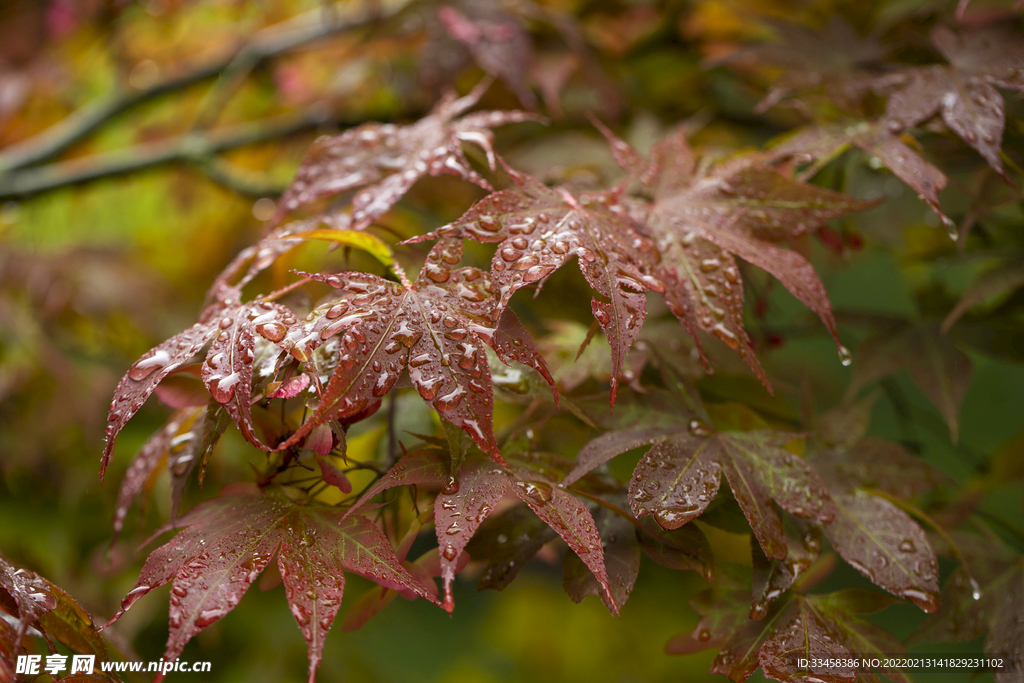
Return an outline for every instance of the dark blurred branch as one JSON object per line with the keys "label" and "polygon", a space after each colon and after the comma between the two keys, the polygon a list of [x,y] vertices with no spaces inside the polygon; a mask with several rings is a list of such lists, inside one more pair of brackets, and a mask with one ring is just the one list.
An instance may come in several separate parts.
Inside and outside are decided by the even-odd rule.
{"label": "dark blurred branch", "polygon": [[[238,175],[227,172],[224,165],[213,158],[218,154],[235,148],[281,138],[328,123],[329,119],[320,112],[307,112],[306,114],[248,123],[212,132],[189,133],[169,140],[141,145],[128,150],[113,152],[24,170],[5,176],[0,174],[0,201],[19,200],[47,191],[86,183],[95,180],[123,175],[175,162],[193,163],[215,181],[246,194],[258,194],[262,196],[273,193],[274,188],[266,187],[257,189],[238,180]],[[354,125],[361,122],[333,121],[342,126]]]}
{"label": "dark blurred branch", "polygon": [[240,73],[244,75],[265,60],[311,44],[336,34],[368,26],[387,17],[371,12],[357,19],[339,20],[337,12],[327,13],[317,10],[287,22],[267,28],[257,33],[250,42],[231,55],[217,62],[199,67],[188,73],[142,90],[114,93],[87,105],[39,135],[12,146],[0,155],[0,174],[6,174],[50,159],[84,138],[119,115],[147,101],[185,88],[225,72],[225,78],[234,79]]}

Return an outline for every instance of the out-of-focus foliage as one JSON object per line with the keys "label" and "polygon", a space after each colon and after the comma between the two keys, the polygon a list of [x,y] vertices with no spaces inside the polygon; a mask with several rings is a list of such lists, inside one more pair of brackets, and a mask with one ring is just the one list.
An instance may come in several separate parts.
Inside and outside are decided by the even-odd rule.
{"label": "out-of-focus foliage", "polygon": [[[0,8],[0,682],[14,679],[17,654],[93,654],[103,660],[212,660],[211,680],[642,681],[762,676],[780,680],[914,680],[913,670],[798,669],[796,656],[958,651],[1016,656],[1019,670],[981,673],[1000,682],[1022,681],[1024,339],[1022,178],[1024,21],[1010,2],[670,2],[191,0],[22,0]],[[169,637],[161,600],[142,595],[170,583]]]}

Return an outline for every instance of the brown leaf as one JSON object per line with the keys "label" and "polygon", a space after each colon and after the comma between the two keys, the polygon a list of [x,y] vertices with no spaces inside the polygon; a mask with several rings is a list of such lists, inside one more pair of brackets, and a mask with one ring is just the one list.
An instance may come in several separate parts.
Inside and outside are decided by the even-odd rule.
{"label": "brown leaf", "polygon": [[888,99],[886,118],[891,129],[901,130],[919,123],[939,113],[948,127],[982,155],[995,171],[1006,176],[999,156],[1005,122],[1005,105],[997,86],[1024,92],[1024,78],[1020,69],[1024,62],[1024,50],[1019,36],[1006,27],[996,26],[957,34],[942,25],[932,30],[932,42],[948,61],[950,66],[932,66],[916,68],[905,72],[903,86]]}
{"label": "brown leaf", "polygon": [[885,499],[859,490],[839,491],[833,490],[832,497],[836,512],[835,518],[823,527],[825,534],[835,550],[854,568],[878,586],[902,598],[910,600],[927,612],[933,612],[938,606],[938,566],[936,556],[923,530],[902,510]]}

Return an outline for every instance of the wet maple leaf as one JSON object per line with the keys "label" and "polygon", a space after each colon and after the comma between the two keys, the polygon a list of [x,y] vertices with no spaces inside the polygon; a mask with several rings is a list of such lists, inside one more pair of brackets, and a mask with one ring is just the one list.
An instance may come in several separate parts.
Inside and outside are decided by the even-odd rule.
{"label": "wet maple leaf", "polygon": [[927,537],[910,516],[888,500],[860,490],[843,490],[833,487],[832,494],[836,511],[834,519],[823,527],[826,536],[832,545],[847,562],[874,583],[900,597],[910,600],[927,612],[934,611],[938,605],[938,563]]}
{"label": "wet maple leaf", "polygon": [[511,490],[529,506],[531,510],[566,541],[570,548],[590,570],[604,591],[603,598],[612,614],[618,614],[620,608],[607,573],[601,537],[590,511],[578,498],[547,482],[517,480]]}
{"label": "wet maple leaf", "polygon": [[[161,466],[169,465],[169,460],[174,460],[173,470],[179,469],[182,464],[187,465],[190,472],[195,463],[197,448],[202,441],[194,431],[196,421],[202,417],[206,410],[205,405],[201,408],[186,408],[176,411],[160,429],[149,437],[133,458],[122,480],[118,493],[113,523],[115,537],[122,529],[130,506],[141,494],[152,486],[155,474],[160,471]],[[176,491],[179,495],[172,506],[176,512],[181,491]]]}
{"label": "wet maple leaf", "polygon": [[338,335],[340,356],[315,412],[280,448],[286,448],[304,439],[315,426],[360,412],[391,390],[405,368],[417,392],[446,420],[468,433],[484,451],[500,462],[501,456],[492,429],[493,391],[484,343],[492,348],[504,362],[515,360],[536,368],[553,385],[541,356],[511,311],[498,312],[487,274],[473,267],[453,268],[461,260],[462,246],[458,240],[443,240],[430,251],[416,283],[397,284],[367,273],[347,272],[312,277],[340,290],[343,294],[321,306],[279,340],[295,357],[308,362],[315,347]]}
{"label": "wet maple leaf", "polygon": [[766,387],[772,390],[745,330],[742,318],[743,289],[734,255],[772,274],[798,299],[819,316],[833,336],[845,362],[847,352],[841,344],[825,289],[810,263],[800,254],[774,245],[820,228],[826,221],[876,204],[794,181],[762,163],[756,155],[712,163],[698,157],[686,142],[683,128],[655,144],[647,161],[601,126],[620,165],[647,189],[654,201],[635,200],[630,210],[657,247],[644,256],[658,255],[649,265],[650,273],[663,285],[665,302],[700,347],[697,329],[712,333],[740,354]]}
{"label": "wet maple leaf", "polygon": [[184,529],[171,541],[150,553],[133,590],[129,592],[111,623],[147,592],[172,581],[170,604],[170,632],[164,656],[165,661],[173,661],[196,633],[225,616],[237,605],[245,591],[275,555],[291,610],[309,646],[309,682],[313,682],[321,657],[325,637],[340,606],[345,582],[343,571],[355,572],[385,587],[412,591],[430,600],[430,591],[418,583],[401,565],[385,536],[364,517],[356,516],[341,520],[341,513],[335,509],[296,505],[278,496],[235,493],[202,503],[177,522]]}
{"label": "wet maple leaf", "polygon": [[1024,47],[1020,36],[1007,27],[994,26],[958,34],[943,26],[937,26],[931,33],[932,42],[949,64],[921,67],[878,78],[877,85],[883,88],[895,83],[901,87],[889,97],[886,110],[886,119],[891,129],[898,131],[917,124],[939,114],[946,125],[979,153],[995,171],[1005,176],[1000,152],[1005,120],[1005,103],[997,88],[1003,88],[1024,92]]}
{"label": "wet maple leaf", "polygon": [[[702,616],[692,634],[681,634],[669,642],[667,651],[682,654],[712,647],[721,647],[711,669],[712,673],[722,673],[737,683],[747,679],[760,666],[768,679],[797,683],[812,677],[821,681],[878,681],[877,675],[869,668],[805,668],[798,665],[798,659],[850,658],[852,653],[867,658],[905,652],[901,643],[889,632],[856,616],[877,611],[891,604],[893,598],[871,591],[852,589],[819,595],[786,594],[761,620],[749,620],[746,615],[748,593],[741,585],[725,584],[705,590],[689,603]],[[910,683],[910,679],[902,669],[885,668],[881,671],[891,680],[901,683]]]}
{"label": "wet maple leaf", "polygon": [[828,491],[813,470],[800,458],[784,449],[785,445],[802,435],[766,430],[747,432],[714,432],[697,420],[671,426],[639,427],[608,432],[587,444],[579,453],[576,467],[562,482],[567,485],[620,453],[647,444],[652,444],[634,471],[629,490],[630,505],[637,519],[651,513],[662,527],[673,530],[701,516],[717,492],[723,471],[734,495],[767,557],[786,559],[787,545],[780,519],[770,501],[795,515],[827,522],[833,517]]}
{"label": "wet maple leaf", "polygon": [[713,567],[714,561],[710,543],[697,525],[685,525],[676,529],[664,529],[656,523],[648,523],[649,517],[639,520],[638,540],[641,550],[654,562],[673,569],[698,571],[710,582],[714,576]]}
{"label": "wet maple leaf", "polygon": [[508,492],[512,482],[511,474],[484,458],[475,458],[470,454],[459,470],[458,477],[441,491],[435,500],[434,507],[435,522],[440,554],[440,565],[445,607],[450,613],[454,606],[452,587],[458,563],[467,544],[484,521]]}
{"label": "wet maple leaf", "polygon": [[[88,613],[64,590],[34,572],[16,567],[0,555],[0,611],[10,615],[10,622],[0,619],[3,626],[0,630],[0,674],[4,674],[5,654],[10,654],[10,663],[13,667],[16,654],[20,652],[22,639],[32,627],[37,635],[42,634],[51,644],[54,640],[66,646],[76,653],[93,655],[100,662],[110,661],[107,647]],[[101,680],[118,680],[104,676]]]}
{"label": "wet maple leaf", "polygon": [[494,160],[492,128],[512,123],[538,119],[533,114],[514,111],[492,111],[463,114],[478,102],[489,82],[485,81],[465,97],[459,98],[450,93],[442,98],[431,114],[410,125],[367,123],[336,136],[322,139],[313,145],[300,165],[293,180],[278,203],[279,209],[271,224],[276,224],[286,213],[306,204],[347,191],[359,190],[352,201],[351,230],[364,229],[388,210],[423,176],[453,175],[491,190],[490,184],[473,169],[462,151],[462,142],[470,142],[483,149],[493,170]]}
{"label": "wet maple leaf", "polygon": [[417,242],[445,237],[461,237],[483,242],[501,242],[492,260],[491,274],[502,309],[518,289],[542,280],[575,256],[586,280],[602,299],[594,298],[591,303],[592,312],[611,343],[613,404],[619,376],[630,347],[641,330],[646,314],[646,290],[662,288],[661,284],[649,275],[642,253],[654,251],[654,244],[633,226],[628,216],[604,194],[575,197],[564,190],[549,188],[535,178],[505,167],[518,189],[493,193],[476,204],[456,222],[407,242]]}
{"label": "wet maple leaf", "polygon": [[[200,321],[187,330],[174,336],[150,350],[135,362],[116,387],[108,415],[105,446],[101,458],[101,478],[112,455],[117,435],[128,421],[142,406],[161,380],[178,367],[184,364],[203,348],[217,332],[217,322],[204,315]],[[218,305],[211,309],[213,314],[221,312],[223,308]]]}
{"label": "wet maple leaf", "polygon": [[928,613],[938,607],[938,561],[925,533],[909,514],[883,495],[907,498],[925,493],[944,479],[926,463],[893,444],[877,439],[865,439],[845,448],[829,449],[817,455],[812,462],[829,487],[835,508],[835,518],[821,527],[832,546],[847,562],[875,584],[897,596],[912,601]]}
{"label": "wet maple leaf", "polygon": [[608,600],[608,594],[597,577],[575,553],[566,553],[563,559],[563,587],[574,602],[579,603],[588,595],[597,595],[603,600],[610,611],[615,612],[625,603],[634,586],[639,572],[641,555],[636,528],[633,521],[601,507],[594,515],[594,520],[599,532],[604,552],[604,562],[613,601]]}
{"label": "wet maple leaf", "polygon": [[[485,457],[470,450],[456,477],[449,476],[450,470],[443,451],[421,448],[404,456],[349,510],[349,515],[375,495],[387,489],[403,485],[447,482],[434,501],[434,517],[439,549],[440,574],[445,594],[444,605],[449,612],[453,609],[452,584],[464,551],[476,532],[506,494],[512,493],[521,499],[551,531],[562,537],[595,577],[611,610],[617,614],[618,609],[605,567],[600,534],[589,510],[573,495],[559,489],[535,471],[525,470],[513,463],[512,470],[497,466]],[[517,555],[520,565],[533,556],[546,540],[536,545],[530,542],[531,552]],[[542,537],[551,540],[552,533],[528,534],[532,542]],[[533,523],[532,528],[539,533],[541,527]],[[508,569],[516,565],[513,559]]]}
{"label": "wet maple leaf", "polygon": [[258,336],[273,344],[283,341],[289,329],[297,323],[293,313],[283,305],[265,300],[240,303],[241,288],[288,250],[309,239],[328,239],[366,250],[388,263],[389,248],[379,240],[371,236],[340,229],[318,229],[324,220],[297,222],[280,228],[256,244],[240,252],[217,278],[207,294],[205,307],[196,324],[153,348],[136,361],[118,384],[109,410],[105,446],[101,460],[101,478],[110,459],[118,433],[164,380],[213,341],[199,372],[205,388],[217,403],[221,404],[249,442],[265,450],[271,450],[255,433],[251,416],[253,374],[256,352],[262,341]]}
{"label": "wet maple leaf", "polygon": [[821,531],[810,522],[796,518],[786,518],[782,521],[787,547],[785,560],[766,557],[757,545],[752,543],[752,600],[750,610],[750,618],[756,620],[762,619],[767,615],[770,604],[784,594],[811,566],[818,557],[821,549]]}
{"label": "wet maple leaf", "polygon": [[[207,307],[196,324],[153,348],[133,364],[116,388],[108,416],[105,447],[101,459],[101,478],[112,454],[117,435],[127,422],[142,406],[162,380],[193,357],[208,343],[213,341],[202,367],[202,379],[213,398],[224,407],[250,443],[266,450],[270,450],[255,434],[250,414],[255,338],[257,333],[272,341],[279,341],[296,321],[290,310],[279,304],[263,301],[238,304],[235,297],[226,296]],[[228,288],[229,292],[237,296],[239,290]]]}
{"label": "wet maple leaf", "polygon": [[947,185],[947,177],[889,129],[884,120],[851,122],[844,124],[812,126],[792,134],[768,152],[776,160],[788,159],[800,164],[811,162],[808,168],[800,172],[799,177],[805,179],[812,177],[826,163],[836,158],[852,145],[872,155],[902,181],[917,193],[937,215],[951,233],[956,230],[953,222],[940,210],[938,193]]}
{"label": "wet maple leaf", "polygon": [[16,567],[0,555],[0,587],[13,601],[14,610],[11,615],[19,620],[15,641],[13,641],[12,650],[17,650],[26,631],[39,617],[55,608],[58,602],[50,589],[50,583],[34,572]]}
{"label": "wet maple leaf", "polygon": [[[463,8],[470,14],[465,14],[452,6],[441,7],[437,12],[450,37],[466,46],[473,58],[484,71],[503,81],[525,107],[533,110],[536,106],[536,99],[526,83],[524,75],[528,72],[532,49],[529,36],[515,19],[507,14],[496,4],[476,2],[466,4]],[[444,44],[434,47],[443,50]]]}
{"label": "wet maple leaf", "polygon": [[557,538],[557,534],[525,505],[519,504],[486,519],[467,547],[467,551],[472,557],[487,563],[477,583],[478,590],[490,589],[503,590],[511,583],[522,569],[540,550],[544,545]]}

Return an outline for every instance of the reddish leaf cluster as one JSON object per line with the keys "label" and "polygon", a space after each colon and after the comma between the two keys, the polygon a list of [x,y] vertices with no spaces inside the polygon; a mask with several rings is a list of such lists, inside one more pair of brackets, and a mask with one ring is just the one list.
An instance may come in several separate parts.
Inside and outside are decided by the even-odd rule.
{"label": "reddish leaf cluster", "polygon": [[[813,75],[788,74],[764,100],[765,107],[825,85],[848,118],[805,129],[765,151],[725,155],[691,147],[681,126],[642,154],[597,123],[625,177],[614,187],[586,192],[547,184],[511,166],[493,150],[493,127],[536,119],[526,112],[469,112],[487,85],[464,97],[446,96],[429,116],[407,126],[367,124],[313,144],[263,238],[235,259],[215,282],[197,324],[145,353],[120,381],[110,410],[102,468],[107,466],[118,433],[153,392],[178,410],[140,450],[121,484],[114,525],[120,532],[132,501],[149,490],[161,466],[171,470],[173,515],[195,464],[203,465],[230,418],[249,442],[269,455],[256,487],[203,503],[169,526],[184,531],[151,554],[122,611],[147,592],[171,582],[170,634],[164,658],[172,660],[195,634],[233,609],[256,576],[276,557],[289,605],[308,643],[311,682],[341,601],[346,569],[388,588],[359,599],[344,624],[356,629],[398,594],[420,595],[452,611],[455,575],[475,561],[481,587],[504,588],[529,560],[553,542],[569,547],[562,560],[565,591],[576,601],[597,594],[616,615],[634,588],[643,554],[660,564],[717,580],[693,602],[702,619],[696,630],[669,643],[672,652],[721,647],[712,670],[742,682],[759,666],[776,680],[876,680],[873,671],[797,669],[797,657],[901,652],[894,636],[858,617],[896,601],[883,593],[855,590],[816,596],[806,592],[840,557],[881,588],[930,612],[940,607],[936,548],[915,518],[937,525],[914,502],[943,482],[935,472],[897,443],[865,438],[867,407],[848,404],[860,390],[906,367],[957,435],[957,416],[970,374],[969,359],[928,323],[883,330],[862,345],[844,411],[819,420],[814,434],[753,424],[718,423],[689,380],[711,367],[716,338],[740,357],[771,393],[772,385],[745,324],[743,261],[768,272],[821,320],[849,365],[825,287],[806,256],[805,236],[825,229],[829,221],[876,205],[806,182],[847,147],[874,155],[937,211],[946,176],[909,145],[904,131],[938,114],[999,172],[1004,107],[996,86],[1022,90],[1019,49],[1002,30],[963,34],[937,28],[932,39],[951,66],[914,67],[879,76],[870,69],[885,50],[836,23],[831,34],[851,49]],[[600,432],[573,457],[547,453],[532,434],[557,418],[559,395],[545,359],[510,305],[520,288],[539,287],[574,256],[590,289],[594,327],[580,326],[578,359],[599,328],[610,343],[604,367],[619,414],[596,417],[576,395],[561,403],[578,422]],[[487,174],[500,168],[511,184],[480,199],[454,222],[400,243],[435,242],[414,282],[407,278],[386,244],[366,233],[424,176],[452,175],[492,190]],[[437,414],[448,442],[426,434],[421,445],[399,457],[394,400],[389,408],[387,456],[341,468],[349,425],[374,417],[388,393],[412,387]],[[523,28],[505,15],[445,7],[437,14],[447,33],[531,107],[532,95],[509,56],[525,53]],[[302,273],[282,290],[243,301],[243,289],[292,248],[314,238],[366,250],[389,267],[394,277],[356,271]],[[954,635],[989,633],[989,649],[1004,646],[1012,618],[1006,605],[967,603],[955,583],[947,607],[969,624]],[[749,581],[715,560],[698,520],[752,537]],[[527,406],[513,424],[495,424],[495,391],[501,388]],[[821,55],[821,37],[800,33],[801,48],[776,61],[791,69]],[[627,483],[600,469],[618,455],[647,447]],[[495,245],[489,270],[463,265],[463,239]],[[585,384],[600,363],[582,363],[570,372],[555,372],[568,392]],[[433,523],[438,547],[413,561],[405,559],[417,536]],[[304,458],[316,460],[316,485],[303,489],[288,477]],[[381,528],[362,515],[377,497],[400,486],[412,489],[382,502]],[[335,197],[345,200],[315,216],[279,225],[284,217]],[[645,329],[650,293],[659,295],[671,317]],[[409,522],[395,511],[426,496],[433,509]],[[884,117],[861,106],[870,90],[889,95]],[[1019,562],[1010,561],[990,581],[1019,585]],[[363,467],[378,476],[359,492],[346,472]],[[324,507],[316,496],[329,485],[342,493],[340,506]],[[482,149],[487,161],[474,168],[462,143]],[[902,683],[905,673],[886,669],[883,674]],[[291,296],[300,287],[322,298]]]}

